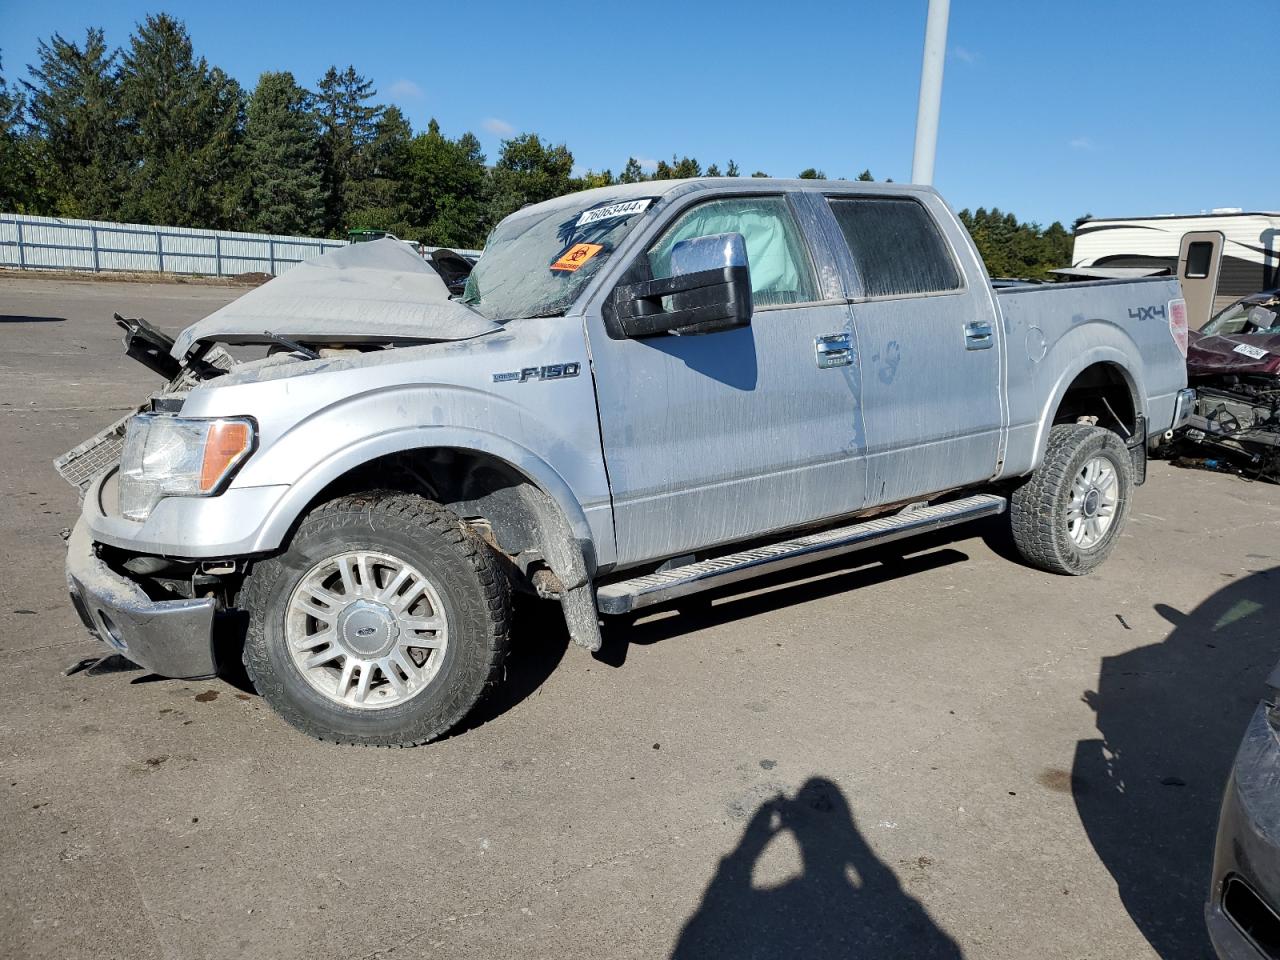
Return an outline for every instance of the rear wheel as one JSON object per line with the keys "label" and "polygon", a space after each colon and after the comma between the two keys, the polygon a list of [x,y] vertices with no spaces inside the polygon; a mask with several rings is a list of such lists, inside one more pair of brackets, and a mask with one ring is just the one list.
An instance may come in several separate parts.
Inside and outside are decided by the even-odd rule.
{"label": "rear wheel", "polygon": [[1127,518],[1133,486],[1130,453],[1117,433],[1088,424],[1065,424],[1052,427],[1043,463],[1011,497],[1010,515],[1013,538],[1021,555],[1032,565],[1060,574],[1083,575],[1095,569],[1111,552]]}
{"label": "rear wheel", "polygon": [[298,729],[320,739],[355,744],[408,747],[439,737],[461,720],[495,681],[507,646],[510,603],[508,587],[486,545],[471,535],[457,517],[438,504],[412,495],[385,493],[345,497],[320,506],[303,520],[285,553],[256,565],[241,598],[251,617],[243,659],[253,684],[273,708]]}

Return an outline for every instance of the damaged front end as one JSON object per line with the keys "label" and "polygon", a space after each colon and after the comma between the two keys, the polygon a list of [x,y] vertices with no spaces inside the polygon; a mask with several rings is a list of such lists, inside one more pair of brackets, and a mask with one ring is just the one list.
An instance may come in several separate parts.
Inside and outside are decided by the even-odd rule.
{"label": "damaged front end", "polygon": [[123,342],[126,354],[161,376],[165,381],[164,386],[148,396],[145,402],[92,437],[68,451],[54,461],[55,470],[83,497],[91,482],[121,462],[128,422],[139,413],[177,411],[188,391],[199,382],[231,371],[237,363],[228,351],[213,344],[204,344],[181,362],[170,354],[175,340],[140,318],[125,318],[115,313],[114,320],[124,332]]}
{"label": "damaged front end", "polygon": [[1202,447],[1213,448],[1239,463],[1242,469],[1258,478],[1280,483],[1280,378],[1228,376],[1208,378],[1196,383],[1196,402],[1183,435],[1185,440]]}
{"label": "damaged front end", "polygon": [[263,553],[254,536],[285,488],[275,484],[235,485],[236,472],[256,451],[260,420],[276,411],[251,403],[228,414],[208,413],[211,392],[260,380],[323,370],[340,360],[355,363],[401,347],[474,338],[502,328],[454,299],[441,272],[393,240],[351,246],[308,262],[242,296],[172,337],[144,320],[116,315],[126,353],[164,380],[137,408],[54,461],[55,468],[82,498],[81,516],[69,538],[66,572],[73,603],[91,633],[133,662],[164,676],[194,678],[216,673],[219,626],[239,618],[234,603],[250,563]]}
{"label": "damaged front end", "polygon": [[1280,291],[1268,291],[1243,299],[1224,310],[1198,333],[1191,336],[1187,358],[1189,382],[1196,392],[1195,406],[1180,439],[1185,443],[1222,455],[1242,473],[1280,483]]}

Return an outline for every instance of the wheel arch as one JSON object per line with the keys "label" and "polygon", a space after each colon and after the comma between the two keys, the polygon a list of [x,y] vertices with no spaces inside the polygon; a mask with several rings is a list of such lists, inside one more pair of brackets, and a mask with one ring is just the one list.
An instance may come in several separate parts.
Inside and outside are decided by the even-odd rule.
{"label": "wheel arch", "polygon": [[[393,459],[406,461],[411,470],[416,463],[425,487],[443,496],[442,503],[468,512],[479,505],[498,514],[489,518],[504,548],[529,549],[528,538],[538,536],[549,565],[562,578],[588,577],[597,562],[596,546],[583,508],[562,476],[541,458],[505,438],[478,431],[462,431],[438,427],[420,427],[372,436],[332,453],[301,476],[278,501],[258,531],[255,552],[269,552],[283,545],[302,516],[316,503],[354,489],[355,481],[369,478],[368,486],[386,486],[378,468]],[[431,468],[445,463],[468,479],[462,484],[452,477],[431,479]],[[492,488],[483,489],[481,473],[487,470]]]}
{"label": "wheel arch", "polygon": [[1117,433],[1128,442],[1139,429],[1139,417],[1146,418],[1145,392],[1127,353],[1112,346],[1098,345],[1077,356],[1063,369],[1042,411],[1036,436],[1034,464],[1038,466],[1043,461],[1051,428],[1056,424],[1074,422],[1081,416],[1098,416],[1098,424]]}

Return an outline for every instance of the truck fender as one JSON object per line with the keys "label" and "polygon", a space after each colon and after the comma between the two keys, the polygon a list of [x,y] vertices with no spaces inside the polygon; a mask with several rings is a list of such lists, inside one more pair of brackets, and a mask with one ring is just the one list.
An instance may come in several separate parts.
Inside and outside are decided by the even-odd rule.
{"label": "truck fender", "polygon": [[327,486],[355,468],[383,456],[422,449],[449,448],[490,455],[501,460],[530,481],[518,491],[523,504],[536,519],[543,536],[538,537],[545,560],[562,585],[561,603],[572,640],[592,651],[600,649],[601,639],[587,558],[594,564],[593,542],[585,514],[564,479],[546,461],[504,437],[482,431],[438,426],[417,426],[374,435],[336,451],[304,474],[276,504],[258,532],[253,552],[273,551],[283,544],[302,513]]}
{"label": "truck fender", "polygon": [[1146,395],[1139,373],[1135,373],[1134,357],[1138,356],[1136,344],[1128,340],[1129,352],[1114,344],[1095,344],[1072,354],[1071,349],[1073,337],[1064,337],[1055,347],[1047,360],[1051,361],[1054,356],[1071,355],[1070,361],[1064,364],[1040,413],[1035,440],[1032,468],[1038,467],[1043,460],[1054,418],[1069,388],[1080,374],[1095,364],[1106,363],[1117,369],[1123,377],[1132,399],[1135,414],[1146,417]]}

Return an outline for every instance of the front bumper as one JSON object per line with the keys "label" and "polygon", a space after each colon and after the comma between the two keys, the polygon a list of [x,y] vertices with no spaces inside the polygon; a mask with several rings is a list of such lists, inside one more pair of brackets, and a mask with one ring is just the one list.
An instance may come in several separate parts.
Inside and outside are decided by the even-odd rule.
{"label": "front bumper", "polygon": [[1280,838],[1280,738],[1268,719],[1268,704],[1261,703],[1251,719],[1226,788],[1221,811],[1210,894],[1206,909],[1206,922],[1216,951],[1223,960],[1256,960],[1280,957]]}
{"label": "front bumper", "polygon": [[94,636],[133,662],[154,673],[172,678],[196,678],[213,676],[217,673],[213,641],[215,601],[211,599],[152,600],[138,584],[111,569],[96,556],[86,522],[82,519],[77,524],[69,540],[66,571],[71,599],[86,626]]}

